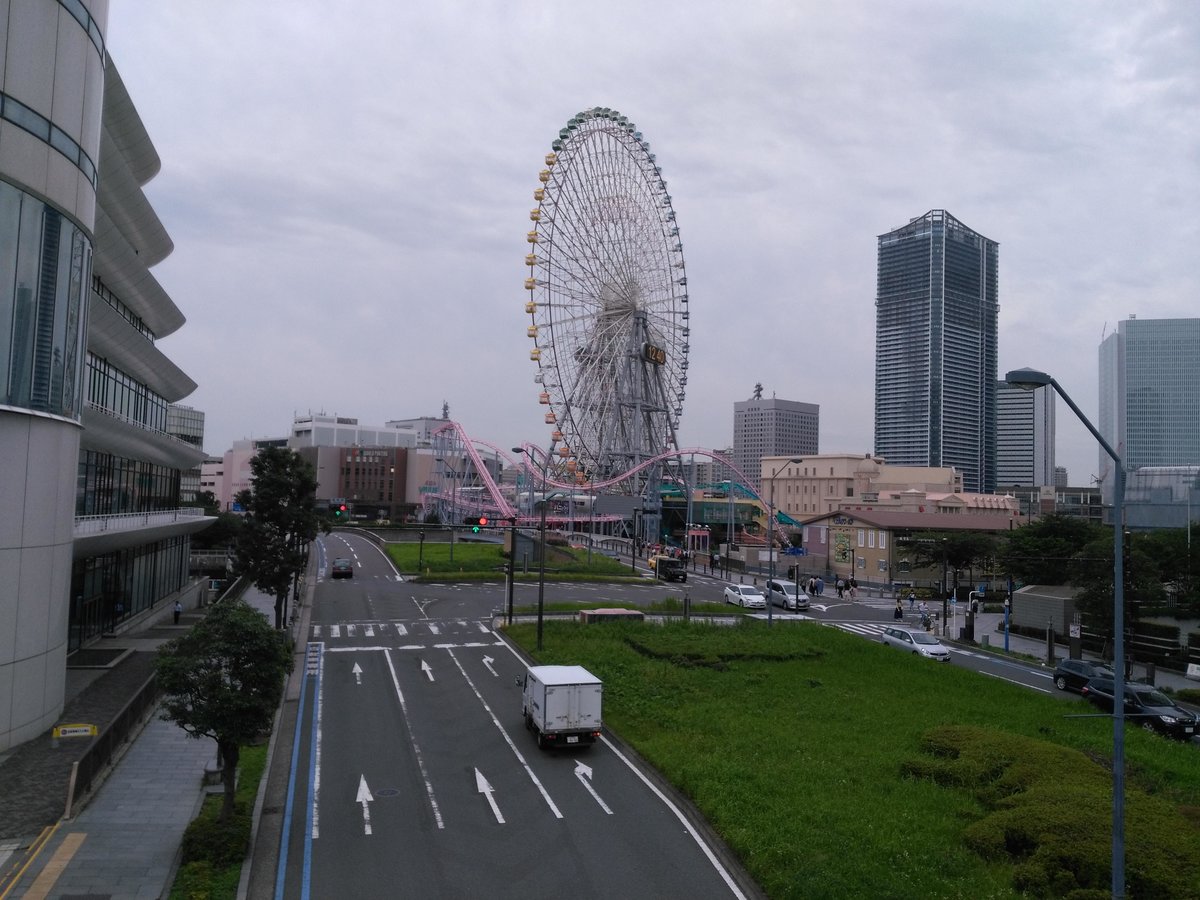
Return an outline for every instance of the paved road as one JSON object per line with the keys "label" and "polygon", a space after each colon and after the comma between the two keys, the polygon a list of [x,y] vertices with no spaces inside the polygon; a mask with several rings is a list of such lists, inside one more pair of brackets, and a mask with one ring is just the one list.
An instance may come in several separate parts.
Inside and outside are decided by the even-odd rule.
{"label": "paved road", "polygon": [[[364,539],[333,534],[323,539],[317,566],[341,555],[354,560],[354,578],[334,581],[319,576],[308,632],[308,672],[300,699],[292,781],[288,795],[284,898],[358,896],[443,898],[569,895],[644,898],[744,897],[745,874],[728,869],[727,852],[703,826],[693,826],[669,794],[654,786],[617,744],[607,740],[578,752],[542,752],[522,725],[517,677],[526,664],[489,626],[499,586],[414,585],[397,581],[380,555]],[[622,593],[662,589],[651,585],[622,589]]]}

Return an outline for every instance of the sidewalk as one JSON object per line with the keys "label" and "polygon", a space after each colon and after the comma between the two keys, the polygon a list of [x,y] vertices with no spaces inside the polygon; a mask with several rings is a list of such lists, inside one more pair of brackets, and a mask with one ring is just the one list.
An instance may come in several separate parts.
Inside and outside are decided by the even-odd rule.
{"label": "sidewalk", "polygon": [[[176,870],[183,833],[205,797],[204,771],[217,757],[213,740],[191,738],[176,724],[159,719],[156,712],[125,747],[95,794],[74,818],[62,821],[71,767],[87,745],[63,741],[55,749],[48,733],[17,748],[0,762],[0,895],[33,899],[99,897],[115,900],[145,900],[167,896]],[[169,607],[131,632],[103,641],[104,650],[127,649],[134,651],[109,670],[67,669],[67,700],[61,721],[107,726],[151,674],[157,646],[188,629],[205,614],[203,610],[188,610],[175,627]],[[273,619],[273,600],[250,588],[244,599]]]}

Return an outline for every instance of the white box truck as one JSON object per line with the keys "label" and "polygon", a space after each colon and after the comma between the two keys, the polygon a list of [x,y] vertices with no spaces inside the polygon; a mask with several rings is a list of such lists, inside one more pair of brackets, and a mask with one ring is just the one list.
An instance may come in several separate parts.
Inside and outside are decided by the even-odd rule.
{"label": "white box truck", "polygon": [[536,735],[539,748],[590,745],[599,737],[602,726],[602,681],[581,666],[573,665],[548,665],[530,667],[523,678],[522,711],[526,727]]}

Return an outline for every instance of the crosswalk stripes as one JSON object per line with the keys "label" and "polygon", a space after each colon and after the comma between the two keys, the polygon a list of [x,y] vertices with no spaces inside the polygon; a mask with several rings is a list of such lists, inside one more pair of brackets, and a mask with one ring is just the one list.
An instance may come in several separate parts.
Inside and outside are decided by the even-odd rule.
{"label": "crosswalk stripes", "polygon": [[492,630],[486,622],[459,620],[451,622],[437,622],[431,621],[406,623],[382,621],[368,622],[345,622],[310,625],[310,632],[312,640],[350,638],[403,637],[427,635],[436,636],[464,633],[492,634]]}

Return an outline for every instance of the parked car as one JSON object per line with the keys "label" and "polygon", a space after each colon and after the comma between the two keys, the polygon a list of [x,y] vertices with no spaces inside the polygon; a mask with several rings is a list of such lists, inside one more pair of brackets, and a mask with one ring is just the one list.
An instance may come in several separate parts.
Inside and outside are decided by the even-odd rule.
{"label": "parked car", "polygon": [[809,596],[794,582],[782,580],[769,579],[766,583],[768,601],[775,605],[788,609],[803,610],[809,607]]}
{"label": "parked car", "polygon": [[765,609],[766,605],[766,598],[760,589],[752,585],[742,584],[730,584],[724,588],[724,601],[746,608]]}
{"label": "parked car", "polygon": [[950,651],[937,637],[923,630],[912,630],[897,626],[887,626],[881,634],[881,640],[884,644],[913,654],[947,663],[950,659]]}
{"label": "parked car", "polygon": [[[1196,715],[1176,704],[1169,697],[1152,685],[1137,683],[1125,683],[1125,716],[1130,723],[1178,739],[1187,741],[1196,736],[1198,724]],[[1090,680],[1082,690],[1083,696],[1103,710],[1113,712],[1115,684],[1112,676],[1099,676]]]}
{"label": "parked car", "polygon": [[334,558],[331,568],[331,578],[353,578],[353,566],[351,560],[344,558]]}
{"label": "parked car", "polygon": [[1058,662],[1054,675],[1054,683],[1059,690],[1081,692],[1083,688],[1091,678],[1105,676],[1112,678],[1115,674],[1110,667],[1100,662],[1088,660],[1063,659]]}

